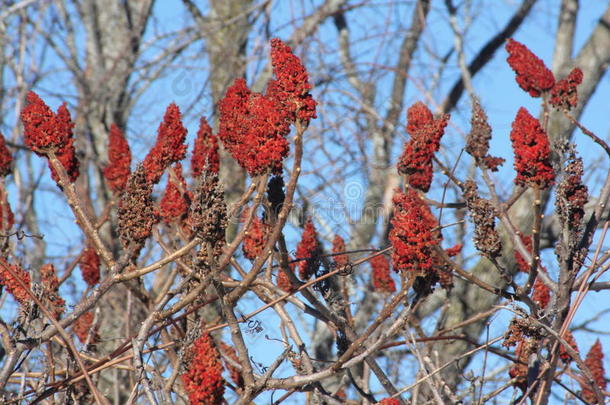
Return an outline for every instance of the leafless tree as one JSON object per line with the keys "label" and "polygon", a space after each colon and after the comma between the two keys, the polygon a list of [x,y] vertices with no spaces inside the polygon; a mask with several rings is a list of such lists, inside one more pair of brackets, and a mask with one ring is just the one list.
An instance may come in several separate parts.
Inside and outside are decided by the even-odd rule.
{"label": "leafless tree", "polygon": [[[267,402],[371,404],[392,397],[399,403],[483,403],[497,399],[543,404],[559,400],[601,403],[606,394],[586,354],[567,344],[570,331],[582,331],[583,343],[608,332],[595,323],[609,311],[601,306],[593,316],[583,315],[583,301],[594,292],[607,295],[607,206],[610,190],[607,143],[582,115],[605,98],[595,91],[604,83],[610,58],[610,5],[588,31],[576,26],[586,6],[575,0],[360,1],[184,0],[177,2],[84,0],[4,0],[0,13],[0,103],[3,112],[0,127],[15,162],[0,188],[2,254],[0,277],[4,290],[0,326],[3,347],[0,380],[4,403],[186,403],[197,403],[184,377],[198,360],[196,347],[213,347],[207,367],[224,362],[223,394],[227,403]],[[177,188],[191,201],[190,216],[174,223],[157,222],[143,247],[125,242],[127,192],[115,193],[104,174],[109,162],[108,138],[114,123],[126,136],[134,156],[128,188],[148,175],[135,166],[151,154],[155,130],[168,103],[177,102],[192,145],[201,116],[218,132],[221,103],[236,78],[244,78],[252,90],[267,96],[274,75],[267,46],[274,36],[285,40],[307,69],[318,111],[316,120],[293,119],[289,156],[283,161],[284,203],[278,205],[266,189],[278,179],[270,171],[248,175],[225,144],[220,153],[219,195],[212,177],[197,177],[184,165],[185,183]],[[537,116],[550,141],[556,180],[553,188],[516,186],[508,163],[495,178],[490,164],[472,150],[473,123],[497,109],[518,110],[514,100],[486,96],[484,80],[494,80],[494,70],[507,69],[505,45],[512,36],[533,47],[537,40],[519,34],[540,21],[552,28],[548,64],[557,82],[578,67],[582,73],[577,103],[569,108],[551,108],[551,89],[545,89]],[[443,247],[462,244],[462,252],[450,258],[439,245],[432,252],[436,275],[394,270],[395,293],[375,289],[370,263],[394,256],[392,237],[397,210],[396,189],[409,190],[409,174],[397,172],[398,159],[409,140],[406,109],[420,99],[437,115],[452,114],[434,164],[432,190],[419,193],[438,222]],[[23,112],[32,89],[53,108],[65,101],[71,114],[80,175],[72,182],[57,150],[33,151],[24,138]],[[578,230],[566,222],[562,188],[574,173],[578,153],[584,156],[589,197]],[[222,242],[197,231],[191,223],[198,203],[212,213],[220,194],[226,211]],[[492,254],[478,244],[477,218],[483,208],[497,227],[500,250]],[[86,286],[80,275],[92,251],[101,259],[101,281]],[[316,225],[318,248],[301,258],[297,247],[310,222]],[[181,184],[174,166],[152,192],[157,217],[165,183]],[[546,310],[532,296],[535,282],[550,290],[551,303]],[[258,253],[247,259],[241,251],[261,231]],[[56,267],[59,287],[50,287],[44,271],[50,262]],[[317,269],[311,280],[303,279],[296,269],[308,265]],[[336,234],[346,239],[345,253],[332,250]],[[84,335],[76,329],[87,313],[94,315]],[[527,359],[512,346],[523,340],[529,342]],[[60,297],[68,304],[60,315],[53,315]],[[276,283],[279,276],[288,277],[289,293]],[[9,219],[8,200],[14,213],[14,225]],[[59,180],[49,177],[47,161]],[[586,138],[593,151],[582,150]],[[530,273],[519,274],[524,262]]]}

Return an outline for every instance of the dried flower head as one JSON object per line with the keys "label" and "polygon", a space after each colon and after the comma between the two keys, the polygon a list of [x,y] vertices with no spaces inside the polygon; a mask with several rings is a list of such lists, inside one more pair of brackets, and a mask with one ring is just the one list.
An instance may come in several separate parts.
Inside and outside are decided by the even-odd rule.
{"label": "dried flower head", "polygon": [[89,287],[95,286],[100,280],[100,259],[97,253],[93,247],[87,246],[83,251],[79,260],[79,265],[81,270],[81,274],[83,279]]}
{"label": "dried flower head", "polygon": [[481,198],[478,194],[477,190],[477,186],[475,182],[469,180],[464,183],[463,196],[466,202],[467,207],[475,227],[474,242],[476,248],[487,257],[494,258],[500,255],[502,247],[501,240],[499,235],[495,228],[495,218],[496,212],[494,206],[489,200]]}
{"label": "dried flower head", "polygon": [[297,246],[296,251],[296,255],[299,260],[299,276],[301,280],[306,280],[316,273],[319,266],[319,245],[317,239],[317,233],[311,218],[308,218],[305,224],[301,240]]}
{"label": "dried flower head", "polygon": [[[603,358],[604,356],[601,343],[598,338],[589,351],[584,362],[588,368],[592,375],[594,382],[601,391],[605,391],[607,383],[606,384],[605,372],[603,364]],[[582,396],[588,404],[594,404],[598,403],[598,399],[592,387],[587,383],[581,382],[582,392]]]}
{"label": "dried flower head", "polygon": [[417,102],[407,110],[407,131],[411,137],[405,144],[404,152],[399,159],[397,166],[398,173],[404,175],[408,176],[409,185],[425,192],[429,190],[432,179],[432,160],[434,153],[438,151],[440,147],[440,140],[444,133],[444,130],[448,122],[449,115],[443,115],[437,119],[434,119],[429,109],[422,102]]}
{"label": "dried flower head", "polygon": [[557,82],[553,88],[552,87],[549,103],[558,109],[562,109],[569,110],[577,105],[578,99],[577,86],[581,84],[583,79],[583,74],[580,68],[574,68],[567,77]]}
{"label": "dried flower head", "polygon": [[540,341],[543,337],[542,329],[526,318],[516,317],[511,320],[508,330],[505,334],[505,339],[501,346],[508,347],[514,347],[520,342],[525,340],[528,338],[534,341]]}
{"label": "dried flower head", "polygon": [[271,61],[275,78],[269,82],[266,95],[271,98],[277,99],[288,118],[292,123],[297,119],[308,123],[310,119],[316,118],[316,103],[313,99],[310,93],[311,86],[309,83],[308,74],[300,59],[294,55],[290,47],[278,38],[271,39]]}
{"label": "dried flower head", "polygon": [[392,259],[394,270],[399,271],[411,271],[424,276],[432,267],[434,260],[433,255],[434,247],[440,243],[440,233],[434,229],[438,224],[436,219],[418,193],[414,189],[410,188],[404,193],[397,189],[393,198],[394,210],[394,215],[391,221],[393,228],[390,232],[389,239],[393,247]]}
{"label": "dried flower head", "polygon": [[492,130],[488,122],[488,117],[476,98],[473,103],[471,121],[471,130],[467,137],[466,146],[466,150],[470,155],[474,157],[478,166],[482,166],[496,172],[497,168],[504,162],[504,159],[491,156],[488,153]]}
{"label": "dried flower head", "polygon": [[227,150],[240,165],[252,176],[259,175],[270,170],[277,172],[281,171],[282,159],[288,155],[289,147],[286,137],[290,130],[289,123],[286,119],[278,102],[259,93],[252,93],[248,88],[244,79],[235,79],[234,84],[228,88],[226,95],[219,103],[219,110],[220,116],[218,136]]}
{"label": "dried flower head", "polygon": [[579,231],[581,227],[585,212],[584,207],[588,200],[588,187],[582,183],[583,167],[582,159],[576,157],[572,154],[569,158],[568,163],[565,169],[565,173],[558,185],[556,195],[556,211],[561,222],[570,232]]}
{"label": "dried flower head", "polygon": [[7,147],[5,139],[2,133],[0,131],[0,177],[5,177],[11,173],[11,167],[13,159],[11,153]]}
{"label": "dried flower head", "polygon": [[343,238],[339,235],[335,235],[332,245],[333,260],[336,266],[339,267],[345,266],[348,263],[349,259],[348,255],[344,253],[346,248],[345,242]]}
{"label": "dried flower head", "polygon": [[205,333],[193,342],[192,346],[187,349],[187,358],[185,366],[185,372],[181,375],[181,379],[188,396],[191,405],[219,405],[223,403],[224,385],[225,383],[222,374],[223,369],[219,353],[209,333]]}
{"label": "dried flower head", "polygon": [[146,169],[141,163],[130,176],[127,182],[125,190],[121,196],[118,205],[118,231],[121,243],[125,249],[133,246],[134,254],[139,253],[145,242],[151,235],[153,226],[156,222],[156,217],[152,197],[152,184],[147,179]]}
{"label": "dried flower head", "polygon": [[[262,222],[258,216],[254,214],[252,221],[246,232],[243,242],[242,249],[245,257],[253,261],[262,254],[265,245],[267,241],[269,230],[269,225]],[[250,208],[243,211],[242,220],[245,221],[250,212]]]}
{"label": "dried flower head", "polygon": [[119,193],[124,190],[131,172],[130,169],[132,156],[128,143],[123,133],[116,124],[113,123],[110,128],[108,142],[108,164],[104,169],[103,174],[109,188],[115,193]]}
{"label": "dried flower head", "polygon": [[370,262],[372,270],[372,281],[374,289],[379,292],[386,293],[394,293],[396,289],[395,283],[391,276],[390,271],[390,265],[389,261],[384,254],[381,254],[372,258]]}
{"label": "dried flower head", "polygon": [[58,291],[59,287],[59,283],[54,266],[51,264],[45,264],[40,269],[40,277],[43,288],[43,292],[42,297],[45,307],[50,310],[55,319],[59,319],[65,310],[65,301],[60,296]]}
{"label": "dried flower head", "polygon": [[465,151],[477,159],[483,159],[488,153],[492,130],[490,124],[489,126],[487,115],[481,106],[479,100],[475,99],[472,106],[471,125],[471,130],[467,137],[466,146]]}
{"label": "dried flower head", "polygon": [[490,170],[494,172],[498,171],[498,168],[504,164],[505,160],[504,158],[491,156],[492,155],[488,155],[483,158],[483,162],[486,167]]}
{"label": "dried flower head", "polygon": [[187,222],[194,233],[205,241],[211,243],[215,250],[218,256],[220,253],[225,241],[225,231],[227,224],[227,211],[222,187],[219,184],[218,178],[216,174],[212,174],[201,178],[199,184],[195,190],[188,217]]}
{"label": "dried flower head", "polygon": [[143,165],[145,170],[147,181],[154,184],[158,183],[162,176],[164,171],[172,164],[180,161],[185,157],[186,151],[186,146],[184,143],[187,132],[186,128],[182,124],[180,111],[177,105],[173,103],[167,107],[163,121],[158,128],[156,142],[143,161]]}
{"label": "dried flower head", "polygon": [[515,156],[514,166],[517,173],[515,183],[519,185],[535,187],[545,189],[551,186],[554,182],[555,173],[551,165],[551,153],[548,136],[542,128],[538,120],[532,116],[525,108],[521,107],[518,112],[516,117],[513,122],[510,136]]}
{"label": "dried flower head", "polygon": [[173,168],[167,182],[165,192],[159,204],[159,215],[164,222],[168,224],[175,222],[179,222],[186,218],[190,204],[190,197],[185,180],[182,174],[182,166],[180,163],[176,163]]}
{"label": "dried flower head", "polygon": [[[29,289],[30,285],[30,275],[20,266],[16,264],[8,264],[5,259],[0,258],[0,285],[5,287],[21,305],[24,305],[30,301],[30,296],[24,287],[17,280],[17,278],[23,282]],[[8,270],[9,266],[11,271]]]}
{"label": "dried flower head", "polygon": [[538,97],[541,93],[552,89],[555,83],[555,79],[552,72],[545,66],[544,62],[533,53],[524,45],[512,39],[507,40],[506,49],[509,54],[507,61],[516,74],[516,81],[523,90],[527,92],[533,97]]}
{"label": "dried flower head", "polygon": [[195,141],[191,161],[191,168],[194,177],[197,177],[206,172],[215,173],[219,173],[219,162],[218,139],[212,132],[212,130],[207,121],[204,117],[201,117],[199,127]]}

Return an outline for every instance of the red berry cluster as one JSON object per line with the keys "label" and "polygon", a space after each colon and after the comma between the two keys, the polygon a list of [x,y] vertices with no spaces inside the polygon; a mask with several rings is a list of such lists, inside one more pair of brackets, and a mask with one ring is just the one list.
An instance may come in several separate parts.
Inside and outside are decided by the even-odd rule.
{"label": "red berry cluster", "polygon": [[516,74],[516,81],[523,90],[527,92],[533,97],[539,97],[542,92],[552,89],[555,83],[555,79],[552,72],[546,67],[543,61],[539,58],[524,45],[512,39],[508,39],[506,49],[509,54],[507,61]]}
{"label": "red berry cluster", "polygon": [[[252,261],[254,260],[263,253],[263,249],[266,243],[269,230],[269,226],[263,223],[255,213],[245,235],[243,242],[242,249],[245,257]],[[244,211],[242,218],[245,220],[249,214],[250,208]]]}
{"label": "red berry cluster", "polygon": [[278,39],[273,39],[271,55],[273,70],[275,78],[269,82],[266,94],[254,93],[248,88],[244,79],[236,79],[233,85],[229,87],[225,96],[219,103],[219,112],[220,118],[218,136],[228,151],[251,176],[259,175],[270,170],[276,173],[281,172],[282,161],[288,154],[289,147],[286,137],[290,131],[290,125],[298,120],[305,124],[315,117],[315,102],[309,93],[310,87],[307,73],[301,62],[292,52],[290,48]]}
{"label": "red berry cluster", "polygon": [[546,66],[543,61],[539,58],[524,45],[516,40],[509,39],[506,45],[506,49],[509,54],[507,61],[516,74],[516,81],[523,90],[527,92],[533,97],[539,97],[542,93],[550,91],[549,103],[557,109],[569,110],[577,105],[578,100],[577,91],[577,86],[581,84],[583,79],[583,72],[578,68],[574,68],[564,79],[557,81],[553,74]]}
{"label": "red berry cluster", "polygon": [[83,344],[87,342],[87,338],[89,338],[89,343],[94,344],[98,341],[99,337],[96,330],[92,328],[95,316],[94,317],[94,313],[89,311],[84,313],[76,320],[72,326],[72,330],[79,340]]}
{"label": "red berry cluster", "polygon": [[92,287],[99,283],[100,277],[100,259],[97,253],[94,248],[89,246],[84,249],[82,253],[79,261],[79,265],[81,269],[81,274],[83,279],[89,287]]}
{"label": "red berry cluster", "polygon": [[384,398],[386,399],[382,399],[379,403],[381,405],[400,405],[400,401],[396,398]]}
{"label": "red berry cluster", "polygon": [[515,156],[514,166],[517,172],[515,183],[524,186],[530,186],[542,189],[546,189],[554,183],[555,173],[551,165],[551,154],[548,136],[542,128],[539,121],[530,114],[525,108],[521,107],[518,112],[516,117],[513,122],[510,136]]}
{"label": "red berry cluster", "polygon": [[318,244],[316,230],[310,217],[305,225],[301,240],[297,246],[296,251],[297,259],[303,259],[299,261],[299,276],[301,280],[307,280],[315,273],[316,269],[317,258],[319,245]]}
{"label": "red berry cluster", "polygon": [[[279,269],[276,278],[276,285],[282,290],[286,292],[290,293],[296,290],[298,288],[293,284],[292,284],[287,274],[281,269]],[[291,268],[297,267],[293,265],[292,264]]]}
{"label": "red berry cluster", "polygon": [[394,293],[396,289],[395,283],[391,276],[390,271],[390,264],[387,258],[383,254],[373,257],[370,261],[372,269],[372,280],[375,291],[386,293]]}
{"label": "red berry cluster", "polygon": [[432,181],[433,171],[432,160],[434,153],[438,151],[440,147],[440,141],[449,118],[449,115],[444,115],[439,118],[435,119],[429,109],[422,102],[417,102],[407,110],[407,131],[411,136],[409,140],[405,145],[404,151],[399,160],[397,165],[397,169],[400,174],[408,176],[409,185],[425,192],[429,190]]}
{"label": "red berry cluster", "polygon": [[394,210],[394,215],[391,221],[393,228],[390,232],[389,239],[393,247],[392,259],[394,270],[401,271],[427,272],[432,269],[434,262],[434,246],[438,245],[440,237],[434,229],[437,225],[437,221],[426,204],[414,189],[410,188],[404,193],[397,191],[393,198]]}
{"label": "red berry cluster", "polygon": [[[580,353],[575,339],[571,331],[569,329],[564,333],[563,337],[570,347],[576,351],[576,353]],[[572,361],[572,357],[568,353],[565,347],[561,345],[559,350],[559,354],[560,358],[563,362],[567,364]]]}
{"label": "red berry cluster", "polygon": [[225,383],[222,374],[223,369],[219,353],[210,335],[205,333],[195,341],[189,350],[185,373],[181,375],[181,377],[184,387],[188,394],[189,400],[191,405],[198,405],[202,404],[211,405],[218,405],[223,403],[224,385]]}
{"label": "red berry cluster", "polygon": [[[30,91],[26,97],[27,104],[21,113],[21,118],[24,128],[25,144],[40,157],[52,152],[61,163],[67,174],[70,182],[74,182],[79,175],[79,163],[76,157],[72,129],[74,125],[71,120],[70,114],[64,102],[58,109],[57,114],[53,112],[36,93]],[[53,181],[59,182],[59,176],[50,164]]]}
{"label": "red berry cluster", "polygon": [[[598,338],[589,351],[584,362],[591,372],[594,382],[601,391],[605,391],[607,383],[606,384],[605,372],[603,364],[603,358],[604,356],[601,343]],[[598,399],[590,385],[581,381],[582,392],[582,396],[588,404],[598,404]]]}
{"label": "red berry cluster", "polygon": [[192,176],[197,177],[206,172],[218,174],[219,170],[219,163],[218,140],[216,136],[212,132],[212,130],[207,121],[204,117],[201,117],[199,127],[195,141],[191,161]]}
{"label": "red berry cluster", "polygon": [[176,163],[172,170],[172,174],[168,179],[165,192],[159,204],[159,216],[165,223],[169,224],[176,221],[180,221],[186,217],[190,206],[191,198],[187,189],[186,182],[182,174],[182,166],[180,163]]}
{"label": "red berry cluster", "polygon": [[286,137],[290,130],[290,123],[286,119],[285,115],[276,101],[259,93],[254,93],[249,90],[244,79],[236,79],[234,83],[228,90],[224,98],[219,102],[220,120],[218,136],[222,141],[225,147],[243,168],[252,176],[259,175],[271,169],[277,172],[280,171],[282,159],[288,155],[289,147]]}
{"label": "red berry cluster", "polygon": [[[8,264],[5,259],[0,258],[0,284],[6,288],[20,304],[24,305],[30,300],[30,296],[24,287],[17,280],[17,278],[23,282],[29,289],[30,285],[30,275],[21,266]],[[15,278],[8,269],[9,267],[16,276]]]}
{"label": "red berry cluster", "polygon": [[298,57],[294,55],[290,47],[278,38],[271,39],[271,60],[274,74],[276,78],[268,83],[267,91],[266,95],[279,101],[284,112],[288,115],[288,119],[293,122],[298,119],[307,123],[311,119],[316,118],[316,103],[309,92],[311,89],[307,71]]}
{"label": "red berry cluster", "polygon": [[452,257],[456,256],[462,251],[463,245],[461,244],[457,244],[449,248],[445,249],[445,253],[450,257]]}
{"label": "red berry cluster", "polygon": [[549,287],[541,280],[540,276],[538,276],[534,283],[532,294],[532,300],[538,304],[541,309],[545,309],[550,301],[551,296],[551,292]]}
{"label": "red berry cluster", "polygon": [[344,253],[346,248],[344,239],[339,235],[335,235],[334,240],[333,238],[332,246],[333,260],[336,266],[339,267],[345,266],[348,262],[348,255]]}
{"label": "red berry cluster", "polygon": [[143,164],[145,170],[147,181],[153,184],[158,183],[166,169],[173,163],[178,162],[184,158],[186,153],[186,146],[184,143],[187,132],[186,128],[182,124],[180,111],[177,105],[173,103],[167,107],[163,120],[158,128],[156,143],[144,159]]}
{"label": "red berry cluster", "polygon": [[130,149],[127,141],[123,133],[116,124],[112,124],[109,132],[108,145],[108,163],[103,172],[106,183],[111,190],[117,194],[124,190],[131,171],[130,167],[132,158]]}

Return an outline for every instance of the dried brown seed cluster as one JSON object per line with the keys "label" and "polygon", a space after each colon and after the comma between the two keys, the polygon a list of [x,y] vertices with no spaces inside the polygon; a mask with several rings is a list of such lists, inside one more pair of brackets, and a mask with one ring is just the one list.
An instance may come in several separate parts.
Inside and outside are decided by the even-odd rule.
{"label": "dried brown seed cluster", "polygon": [[470,180],[465,182],[464,186],[463,195],[475,227],[474,243],[476,248],[485,255],[490,258],[494,258],[500,255],[502,247],[501,240],[499,235],[495,228],[495,209],[490,201],[482,198],[478,195],[476,183]]}
{"label": "dried brown seed cluster", "polygon": [[51,264],[45,264],[40,269],[40,277],[43,288],[43,301],[46,307],[51,310],[51,312],[55,319],[59,319],[65,310],[65,301],[60,297],[58,289],[59,289],[59,283],[54,266]]}
{"label": "dried brown seed cluster", "polygon": [[488,154],[490,138],[492,130],[488,122],[488,119],[478,100],[475,99],[472,109],[471,124],[471,132],[467,135],[466,150],[470,155],[474,157],[478,166],[482,166],[496,172],[497,168],[504,162],[504,159],[492,156]]}
{"label": "dried brown seed cluster", "polygon": [[501,344],[505,347],[512,347],[516,345],[527,338],[531,338],[535,340],[541,340],[542,338],[541,330],[533,325],[529,320],[523,318],[519,318],[513,318],[505,335],[505,341]]}
{"label": "dried brown seed cluster", "polygon": [[203,178],[195,191],[191,205],[188,218],[188,222],[192,230],[196,235],[212,245],[216,255],[220,255],[222,247],[225,241],[225,231],[227,224],[227,211],[222,188],[219,183],[218,178],[216,174],[210,174]]}
{"label": "dried brown seed cluster", "polygon": [[153,186],[147,179],[144,167],[140,164],[128,179],[125,191],[122,195],[118,205],[118,231],[121,243],[125,249],[132,248],[138,252],[143,246],[146,240],[152,234],[152,228],[156,221],[153,200],[151,195]]}
{"label": "dried brown seed cluster", "polygon": [[584,207],[588,200],[588,187],[582,183],[583,167],[582,159],[576,157],[572,154],[565,169],[565,174],[557,187],[556,200],[556,210],[562,223],[566,225],[570,231],[579,231],[581,226],[584,215]]}

